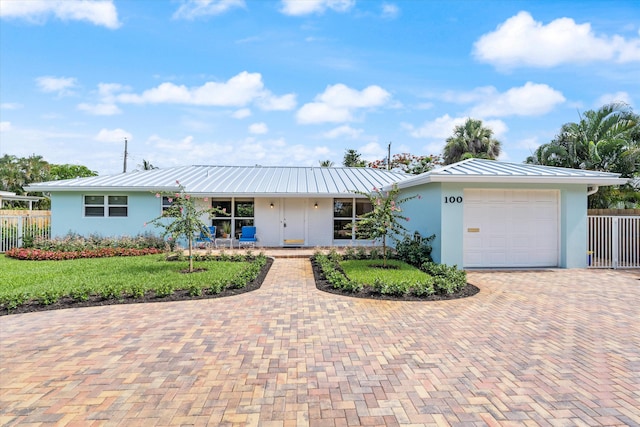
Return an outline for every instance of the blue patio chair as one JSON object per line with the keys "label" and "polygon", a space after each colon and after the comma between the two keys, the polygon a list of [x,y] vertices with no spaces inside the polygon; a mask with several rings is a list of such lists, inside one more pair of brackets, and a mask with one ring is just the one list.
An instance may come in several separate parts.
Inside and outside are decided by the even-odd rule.
{"label": "blue patio chair", "polygon": [[243,226],[241,230],[241,234],[238,240],[239,247],[248,246],[255,247],[257,241],[256,230],[256,226]]}
{"label": "blue patio chair", "polygon": [[196,237],[195,241],[197,245],[199,243],[206,246],[210,245],[215,242],[214,241],[216,233],[216,226],[210,226],[206,229],[201,230],[200,234]]}

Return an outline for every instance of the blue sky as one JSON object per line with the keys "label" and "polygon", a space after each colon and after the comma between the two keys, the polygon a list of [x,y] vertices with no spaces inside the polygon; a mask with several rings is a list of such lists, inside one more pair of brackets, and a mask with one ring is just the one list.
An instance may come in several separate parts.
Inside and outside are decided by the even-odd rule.
{"label": "blue sky", "polygon": [[539,145],[552,139],[563,123],[579,120],[579,113],[614,100],[628,102],[637,113],[640,100],[640,4],[636,1],[555,1],[283,0],[115,1],[0,0],[0,155],[42,155],[48,162],[83,164],[103,175],[122,172],[124,137],[129,140],[128,170],[134,169],[145,159],[159,167],[193,164],[311,166],[326,158],[340,165],[346,148],[356,149],[368,160],[383,159],[390,141],[393,153],[439,154],[454,126],[471,117],[483,120],[503,144],[502,160],[521,162]]}

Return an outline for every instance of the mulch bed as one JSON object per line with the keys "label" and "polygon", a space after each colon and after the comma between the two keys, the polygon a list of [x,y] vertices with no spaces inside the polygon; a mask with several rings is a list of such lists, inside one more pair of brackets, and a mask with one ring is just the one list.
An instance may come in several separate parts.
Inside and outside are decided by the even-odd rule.
{"label": "mulch bed", "polygon": [[438,294],[420,297],[413,295],[400,296],[386,295],[375,292],[370,288],[366,287],[360,292],[350,292],[336,289],[326,280],[318,263],[312,260],[312,266],[317,289],[326,292],[343,296],[358,298],[381,300],[398,301],[441,301],[459,299],[473,296],[480,292],[479,288],[469,283],[457,293],[449,294]]}
{"label": "mulch bed", "polygon": [[100,296],[90,296],[87,301],[77,301],[69,297],[60,298],[57,302],[49,305],[45,305],[35,301],[24,304],[8,312],[5,310],[0,311],[0,316],[11,314],[15,314],[71,308],[99,306],[122,304],[152,303],[159,302],[193,300],[219,298],[242,294],[256,290],[260,288],[265,278],[273,263],[273,258],[267,258],[267,262],[256,279],[243,288],[237,289],[226,289],[217,294],[204,294],[200,296],[193,296],[189,295],[188,290],[183,290],[175,291],[172,295],[164,297],[156,297],[154,292],[147,292],[145,296],[140,298],[126,297],[118,299],[105,299]]}

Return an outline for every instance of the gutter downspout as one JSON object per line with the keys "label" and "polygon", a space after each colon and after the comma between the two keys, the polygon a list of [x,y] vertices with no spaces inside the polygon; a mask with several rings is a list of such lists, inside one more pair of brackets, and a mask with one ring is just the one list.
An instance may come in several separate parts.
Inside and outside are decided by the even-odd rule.
{"label": "gutter downspout", "polygon": [[[598,192],[599,188],[599,186],[598,185],[594,185],[592,186],[588,186],[587,191],[587,196],[593,195],[594,194]],[[592,187],[591,188],[591,189],[588,188]]]}

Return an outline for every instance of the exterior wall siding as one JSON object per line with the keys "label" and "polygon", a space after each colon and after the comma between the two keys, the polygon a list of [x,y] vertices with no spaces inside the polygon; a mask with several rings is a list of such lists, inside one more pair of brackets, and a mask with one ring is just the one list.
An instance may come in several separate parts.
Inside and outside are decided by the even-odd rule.
{"label": "exterior wall siding", "polygon": [[[76,192],[51,193],[51,211],[52,237],[61,237],[71,232],[83,235],[96,234],[115,237],[120,236],[142,234],[146,232],[159,233],[159,229],[150,226],[145,228],[144,223],[161,215],[161,200],[155,197],[155,194],[143,192],[139,193],[122,193],[88,192],[84,193]],[[128,195],[128,217],[84,217],[83,195],[106,195]]]}
{"label": "exterior wall siding", "polygon": [[434,261],[451,265],[463,266],[463,227],[464,203],[444,203],[444,197],[463,197],[463,189],[530,189],[559,190],[560,196],[559,235],[559,268],[585,268],[587,263],[587,206],[586,185],[575,184],[569,185],[469,183],[431,183],[403,190],[401,195],[406,196],[418,193],[422,195],[422,200],[414,199],[404,204],[404,211],[411,219],[410,224],[407,228],[411,231],[416,230],[426,236],[435,233],[432,256]]}

